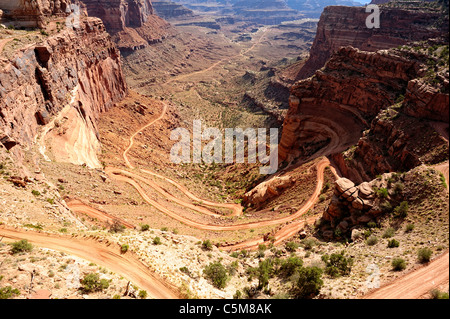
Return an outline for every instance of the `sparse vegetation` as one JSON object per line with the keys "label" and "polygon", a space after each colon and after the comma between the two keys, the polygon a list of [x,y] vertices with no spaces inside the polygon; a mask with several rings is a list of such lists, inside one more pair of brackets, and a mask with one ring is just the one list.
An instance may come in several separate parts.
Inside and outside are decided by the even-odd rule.
{"label": "sparse vegetation", "polygon": [[216,288],[222,289],[226,287],[226,284],[229,278],[227,274],[227,271],[224,265],[223,265],[219,262],[210,263],[210,264],[204,268],[203,273],[207,279],[209,279]]}
{"label": "sparse vegetation", "polygon": [[109,287],[109,281],[105,279],[100,279],[100,277],[98,273],[89,273],[82,279],[81,284],[82,285],[81,289],[86,293],[90,293],[99,291],[103,291]]}
{"label": "sparse vegetation", "polygon": [[406,267],[406,261],[402,258],[394,258],[391,264],[394,271],[401,271],[405,269]]}
{"label": "sparse vegetation", "polygon": [[7,287],[0,288],[0,299],[9,299],[13,297],[18,296],[20,295],[20,291],[16,288],[12,288],[11,286],[7,286]]}
{"label": "sparse vegetation", "polygon": [[426,247],[418,250],[418,261],[421,263],[426,263],[430,261],[432,256],[433,252],[432,250]]}
{"label": "sparse vegetation", "polygon": [[11,244],[12,248],[11,249],[11,253],[14,254],[26,252],[31,252],[33,248],[32,244],[28,242],[29,241],[23,239],[23,240],[18,241]]}
{"label": "sparse vegetation", "polygon": [[345,257],[345,252],[343,251],[339,253],[334,253],[329,256],[327,254],[322,256],[322,260],[325,264],[325,273],[331,277],[336,278],[342,276],[346,276],[350,274],[352,268],[353,262],[353,258],[349,257]]}

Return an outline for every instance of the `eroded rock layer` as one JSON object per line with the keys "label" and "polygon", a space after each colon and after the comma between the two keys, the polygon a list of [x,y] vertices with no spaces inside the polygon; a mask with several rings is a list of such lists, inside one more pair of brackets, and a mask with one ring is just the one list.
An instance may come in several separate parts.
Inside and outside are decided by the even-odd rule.
{"label": "eroded rock layer", "polygon": [[443,22],[441,10],[421,10],[413,8],[390,8],[382,7],[380,14],[380,28],[367,28],[366,20],[372,12],[366,13],[365,8],[361,7],[329,6],[324,9],[319,22],[316,37],[310,51],[310,57],[298,74],[297,79],[304,79],[313,75],[315,71],[323,67],[329,58],[341,47],[350,45],[361,50],[373,52],[383,49],[394,48],[409,42],[425,40],[446,35],[448,31],[448,19]]}
{"label": "eroded rock layer", "polygon": [[[8,148],[19,144],[25,147],[30,146],[39,135],[47,132],[71,118],[62,116],[57,123],[55,117],[63,113],[69,114],[71,109],[75,109],[74,115],[79,118],[90,133],[83,137],[89,136],[90,144],[96,137],[96,120],[99,115],[124,97],[127,92],[127,88],[121,67],[120,54],[104,27],[103,23],[98,18],[88,18],[81,21],[79,29],[65,29],[59,33],[49,37],[44,41],[17,52],[16,57],[1,66],[0,79],[0,135],[6,143],[2,143]],[[62,132],[70,135],[71,126],[66,128],[70,131]]]}

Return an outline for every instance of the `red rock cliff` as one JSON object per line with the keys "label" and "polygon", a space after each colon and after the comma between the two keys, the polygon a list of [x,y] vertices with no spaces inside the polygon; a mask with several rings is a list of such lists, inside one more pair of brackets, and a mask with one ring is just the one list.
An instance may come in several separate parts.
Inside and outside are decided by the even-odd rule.
{"label": "red rock cliff", "polygon": [[16,57],[10,61],[2,62],[0,74],[0,138],[8,148],[18,143],[25,147],[32,144],[39,132],[41,126],[45,125],[68,105],[76,109],[82,119],[92,131],[96,133],[96,120],[101,112],[105,111],[127,94],[127,87],[122,73],[120,53],[106,32],[103,24],[98,18],[90,18],[81,20],[80,27],[75,30],[67,28],[55,35],[49,37],[45,41],[23,49],[16,53]]}
{"label": "red rock cliff", "polygon": [[448,21],[437,27],[436,23],[442,15],[438,9],[421,10],[414,8],[409,9],[381,7],[380,14],[380,28],[369,29],[366,25],[366,20],[370,13],[366,13],[365,8],[361,7],[330,6],[325,8],[320,18],[315,39],[310,51],[310,57],[298,74],[297,79],[304,79],[313,75],[315,71],[323,67],[332,54],[341,47],[349,45],[362,50],[373,52],[383,49],[388,49],[414,41],[419,41],[444,35],[448,33]]}
{"label": "red rock cliff", "polygon": [[175,33],[170,24],[161,18],[154,14],[153,6],[150,0],[81,0],[86,6],[88,15],[100,18],[104,23],[108,32],[112,35],[113,39],[121,50],[133,50],[142,48],[153,42],[158,42]]}

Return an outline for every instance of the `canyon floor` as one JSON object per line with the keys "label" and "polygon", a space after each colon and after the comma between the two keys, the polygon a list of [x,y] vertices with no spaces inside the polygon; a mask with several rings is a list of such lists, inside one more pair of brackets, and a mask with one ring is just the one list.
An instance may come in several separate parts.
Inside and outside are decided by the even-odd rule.
{"label": "canyon floor", "polygon": [[[101,116],[98,127],[102,151],[98,156],[102,169],[55,161],[54,155],[60,146],[44,139],[46,159],[39,144],[28,150],[23,161],[26,172],[17,169],[11,159],[11,154],[1,148],[0,211],[0,284],[20,289],[19,298],[131,298],[144,289],[150,298],[233,298],[238,291],[257,286],[258,278],[249,276],[248,267],[256,267],[263,258],[275,257],[284,259],[294,256],[301,258],[304,264],[324,268],[323,255],[344,252],[355,260],[351,275],[335,278],[325,276],[320,298],[360,298],[370,292],[367,283],[369,265],[376,264],[383,288],[376,297],[392,296],[389,284],[400,277],[413,282],[414,291],[410,296],[402,293],[394,297],[429,298],[433,288],[448,292],[448,272],[430,285],[416,285],[423,277],[411,275],[426,268],[417,261],[417,247],[428,247],[434,251],[431,267],[448,270],[448,189],[441,197],[412,208],[406,220],[396,227],[394,236],[401,246],[389,249],[384,234],[395,222],[388,218],[370,232],[380,240],[370,247],[363,239],[349,243],[324,241],[314,236],[314,224],[327,208],[339,173],[326,157],[278,171],[276,177],[289,177],[294,183],[289,190],[266,202],[264,209],[253,208],[244,210],[240,200],[244,194],[266,178],[259,174],[258,164],[191,164],[177,165],[170,162],[171,131],[179,126],[191,130],[193,119],[202,119],[204,126],[220,128],[241,127],[245,128],[278,127],[288,105],[275,95],[256,100],[270,90],[271,80],[290,82],[292,69],[303,63],[313,39],[314,29],[294,26],[252,28],[240,34],[226,28],[220,31],[190,26],[177,26],[177,35],[138,51],[124,54],[123,60],[130,93],[126,98]],[[83,293],[77,285],[71,286],[67,276],[74,268],[81,274],[97,272],[110,283],[108,289],[94,294]],[[226,288],[218,289],[203,276],[203,269],[217,260],[226,266],[230,273]],[[271,277],[268,290],[256,292],[255,298],[286,298],[292,282]],[[11,256],[7,244],[25,238],[36,247],[30,252]],[[0,51],[10,55],[11,46],[26,40],[8,38],[0,41]],[[10,176],[26,174],[30,179],[25,188],[7,181]],[[390,264],[395,257],[405,258],[407,267],[401,271],[393,271]],[[22,37],[41,36],[17,32],[9,36]],[[115,222],[124,225],[117,231],[110,231]],[[124,296],[130,281],[134,292]],[[446,172],[448,186],[448,165],[438,168]],[[406,230],[407,224],[415,224],[414,231]],[[128,251],[121,253],[122,245],[128,245]],[[58,135],[58,126],[50,130]],[[204,247],[208,239],[213,247]],[[295,243],[293,251],[287,243]]]}

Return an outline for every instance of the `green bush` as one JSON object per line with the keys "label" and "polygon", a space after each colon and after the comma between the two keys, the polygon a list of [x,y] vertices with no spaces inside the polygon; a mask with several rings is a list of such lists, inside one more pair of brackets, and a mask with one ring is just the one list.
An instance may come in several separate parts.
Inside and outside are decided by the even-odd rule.
{"label": "green bush", "polygon": [[292,292],[294,297],[301,299],[309,299],[313,298],[319,294],[321,289],[323,285],[322,275],[323,271],[317,267],[307,267],[299,269],[298,278],[296,284],[293,288]]}
{"label": "green bush", "polygon": [[153,244],[156,245],[160,245],[161,243],[161,239],[159,237],[155,237],[153,240]]}
{"label": "green bush", "polygon": [[296,251],[298,249],[299,245],[297,243],[293,242],[290,242],[286,243],[285,247],[287,251],[292,252]]}
{"label": "green bush", "polygon": [[341,276],[345,276],[350,274],[353,263],[353,258],[350,257],[346,258],[343,250],[341,253],[334,253],[330,256],[326,254],[322,256],[322,260],[326,265],[325,269],[325,273],[333,278],[336,278]]}
{"label": "green bush", "polygon": [[216,288],[222,289],[226,287],[226,284],[228,280],[228,277],[226,268],[219,262],[214,262],[216,263],[211,263],[207,266],[204,268],[203,273],[207,279],[209,279]]}
{"label": "green bush", "polygon": [[399,247],[400,243],[397,240],[393,239],[388,241],[388,246],[386,247],[390,248],[394,248]]}
{"label": "green bush", "polygon": [[418,259],[420,263],[426,263],[430,261],[431,259],[432,253],[433,253],[431,249],[425,247],[418,250]]}
{"label": "green bush", "polygon": [[394,216],[398,218],[404,218],[407,216],[409,208],[408,202],[404,201],[402,202],[401,202],[399,206],[397,206],[394,210]]}
{"label": "green bush", "polygon": [[272,259],[267,259],[263,261],[260,261],[257,269],[258,285],[258,289],[262,289],[268,286],[269,280],[271,277],[274,271],[273,263]]}
{"label": "green bush", "polygon": [[393,270],[397,271],[401,271],[405,269],[406,267],[406,261],[404,259],[400,258],[394,258],[391,264],[393,268]]}
{"label": "green bush", "polygon": [[202,248],[206,250],[210,250],[209,251],[213,249],[213,246],[210,240],[209,239],[202,242]]}
{"label": "green bush", "polygon": [[17,289],[10,286],[5,287],[1,288],[0,289],[0,299],[7,299],[20,295],[20,291]]}
{"label": "green bush", "polygon": [[280,276],[286,278],[290,277],[296,273],[301,269],[303,265],[303,260],[296,256],[292,256],[287,259],[283,261],[278,272]]}
{"label": "green bush", "polygon": [[387,228],[384,233],[383,236],[383,238],[390,238],[394,236],[395,234],[395,229],[391,227],[389,228]]}
{"label": "green bush", "polygon": [[124,243],[121,247],[121,253],[123,254],[127,252],[129,248],[129,245],[125,244]]}
{"label": "green bush", "polygon": [[411,224],[407,224],[405,230],[407,232],[412,232],[414,230],[415,226],[416,225],[409,223]]}
{"label": "green bush", "polygon": [[378,238],[376,236],[372,235],[366,240],[366,244],[370,246],[372,246],[378,243]]}
{"label": "green bush", "polygon": [[376,190],[376,193],[378,197],[383,198],[387,198],[389,194],[387,189],[385,188],[380,188]]}
{"label": "green bush", "polygon": [[103,291],[103,290],[108,288],[109,286],[109,281],[105,279],[100,279],[98,273],[90,273],[85,276],[81,282],[82,286],[82,290],[87,293],[89,293],[99,291]]}
{"label": "green bush", "polygon": [[147,224],[145,224],[141,226],[141,231],[148,231],[150,228],[151,227]]}
{"label": "green bush", "polygon": [[138,295],[141,299],[145,299],[146,298],[148,294],[147,291],[144,290],[140,290],[138,294]]}
{"label": "green bush", "polygon": [[310,238],[309,238],[302,240],[301,245],[302,243],[302,245],[305,250],[309,250],[313,248],[317,243],[314,239]]}
{"label": "green bush", "polygon": [[434,289],[430,292],[431,294],[432,299],[449,299],[449,293],[439,291],[438,289]]}
{"label": "green bush", "polygon": [[23,252],[31,252],[33,248],[32,244],[27,241],[28,240],[23,239],[23,240],[18,241],[11,244],[12,248],[11,249],[11,253],[14,254],[20,253]]}

